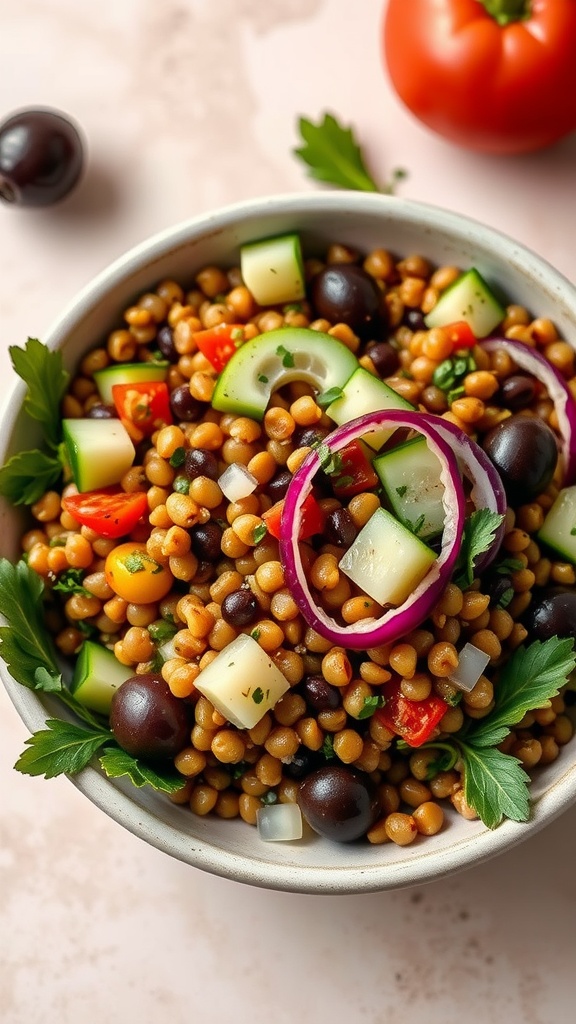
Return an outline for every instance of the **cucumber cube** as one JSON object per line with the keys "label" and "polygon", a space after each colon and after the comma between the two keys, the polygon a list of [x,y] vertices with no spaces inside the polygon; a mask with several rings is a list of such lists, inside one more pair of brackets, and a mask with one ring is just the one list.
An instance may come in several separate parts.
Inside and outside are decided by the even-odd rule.
{"label": "cucumber cube", "polygon": [[540,540],[562,557],[576,565],[576,484],[561,490],[547,514],[538,535]]}
{"label": "cucumber cube", "polygon": [[444,291],[431,311],[425,318],[426,328],[441,327],[459,321],[467,321],[476,338],[484,338],[494,330],[505,316],[505,309],[496,297],[485,280],[476,268],[472,268],[463,274],[450,286]]}
{"label": "cucumber cube", "polygon": [[401,606],[424,578],[437,556],[431,549],[397,520],[386,510],[379,508],[370,518],[340,561],[339,566],[343,573],[367,594],[381,605]]}
{"label": "cucumber cube", "polygon": [[443,531],[445,515],[443,502],[444,486],[441,480],[441,465],[439,459],[429,447],[424,438],[419,438],[398,446],[373,460],[373,466],[381,481],[391,506],[399,520],[422,539],[435,536]]}
{"label": "cucumber cube", "polygon": [[[329,405],[326,412],[338,425],[342,425],[360,416],[386,409],[414,412],[414,407],[386,384],[360,365],[352,374],[342,388],[342,395]],[[393,433],[395,428],[378,428],[363,435],[363,439],[373,450],[378,450]]]}

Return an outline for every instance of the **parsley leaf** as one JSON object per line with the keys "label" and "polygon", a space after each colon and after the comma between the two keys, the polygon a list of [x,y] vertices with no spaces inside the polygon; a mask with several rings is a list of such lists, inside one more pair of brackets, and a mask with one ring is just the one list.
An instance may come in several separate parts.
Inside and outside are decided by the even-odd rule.
{"label": "parsley leaf", "polygon": [[87,729],[62,720],[51,719],[46,722],[46,728],[37,732],[26,740],[27,749],[21,754],[14,766],[21,773],[36,776],[42,775],[48,779],[63,774],[73,775],[82,770],[90,761],[98,749],[113,738],[109,730],[101,729]]}
{"label": "parsley leaf", "polygon": [[479,555],[489,549],[503,520],[504,516],[483,507],[476,510],[470,515],[465,524],[461,547],[453,577],[454,581],[459,587],[464,588],[473,583],[475,562]]}
{"label": "parsley leaf", "polygon": [[325,409],[335,401],[341,398],[344,393],[341,387],[334,386],[326,391],[316,395],[315,402],[320,408]]}
{"label": "parsley leaf", "polygon": [[23,405],[24,411],[31,417],[42,424],[44,438],[51,447],[57,448],[60,438],[60,402],[63,397],[69,381],[69,374],[64,370],[61,352],[50,350],[37,339],[28,338],[25,348],[11,346],[8,351],[15,371],[29,387]]}
{"label": "parsley leaf", "polygon": [[117,746],[110,746],[99,757],[100,764],[108,777],[115,778],[127,776],[136,787],[141,788],[145,785],[149,785],[155,790],[173,794],[184,787],[185,779],[177,773],[151,766],[135,758]]}
{"label": "parsley leaf", "polygon": [[543,642],[534,640],[528,647],[519,647],[501,671],[495,689],[495,707],[486,718],[479,720],[476,726],[467,734],[467,740],[476,747],[493,747],[502,742],[512,726],[518,723],[528,711],[542,706],[559,692],[576,665],[573,639],[568,638],[560,639],[554,636]]}
{"label": "parsley leaf", "polygon": [[469,804],[478,814],[488,828],[493,829],[506,817],[516,821],[527,821],[529,816],[529,798],[528,785],[530,780],[518,759],[504,753],[493,747],[477,748],[468,744],[460,743],[463,765],[464,796]]}
{"label": "parsley leaf", "polygon": [[59,574],[57,582],[54,585],[53,589],[66,594],[77,594],[93,596],[82,584],[82,580],[84,576],[84,570],[76,568],[68,568]]}
{"label": "parsley leaf", "polygon": [[30,451],[18,453],[11,457],[5,465],[0,468],[0,493],[13,505],[23,504],[30,505],[37,501],[46,491],[51,489],[58,481],[62,473],[62,465],[58,457],[35,449]]}
{"label": "parsley leaf", "polygon": [[[61,688],[61,678],[53,645],[47,634],[42,613],[42,595],[45,587],[39,576],[21,559],[15,566],[3,557],[0,561],[0,591],[3,601],[3,614],[8,624],[0,627],[0,653],[7,665],[13,678],[30,689],[57,690]],[[35,671],[41,667],[45,673],[37,676]]]}
{"label": "parsley leaf", "polygon": [[282,365],[286,368],[290,368],[294,367],[295,363],[294,355],[283,345],[281,343],[276,349],[276,353],[282,360]]}
{"label": "parsley leaf", "polygon": [[369,192],[379,192],[378,186],[366,168],[362,152],[354,136],[352,129],[343,127],[331,113],[325,113],[323,120],[316,124],[304,117],[299,118],[298,126],[304,145],[294,150],[295,155],[310,167],[309,176],[322,182],[345,188]]}
{"label": "parsley leaf", "polygon": [[268,533],[268,529],[265,523],[260,523],[254,528],[253,533],[253,540],[256,545],[260,543]]}
{"label": "parsley leaf", "polygon": [[385,705],[385,698],[381,695],[372,695],[364,698],[363,705],[357,716],[358,720],[363,720],[372,717],[376,710]]}

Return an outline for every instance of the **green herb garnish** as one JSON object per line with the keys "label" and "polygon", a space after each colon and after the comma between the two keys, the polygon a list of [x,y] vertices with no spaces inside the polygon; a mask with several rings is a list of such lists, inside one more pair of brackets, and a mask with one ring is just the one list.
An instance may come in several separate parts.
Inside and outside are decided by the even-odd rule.
{"label": "green herb garnish", "polygon": [[385,698],[381,695],[373,695],[364,698],[363,706],[357,716],[360,721],[372,717],[376,710],[384,706],[385,702]]}
{"label": "green herb garnish", "polygon": [[254,703],[259,704],[264,700],[264,692],[261,687],[257,687],[252,693],[251,696]]}
{"label": "green herb garnish", "polygon": [[324,409],[343,396],[343,389],[339,387],[335,386],[317,395],[315,399],[316,403],[320,408]]}
{"label": "green herb garnish", "polygon": [[406,493],[408,488],[407,489],[407,485],[401,485],[395,489],[399,497],[403,497]]}
{"label": "green herb garnish", "polygon": [[529,778],[517,758],[501,752],[497,747],[530,709],[545,706],[566,684],[576,665],[573,639],[553,637],[544,642],[536,641],[527,646],[518,648],[501,671],[495,689],[495,705],[492,711],[470,729],[465,730],[440,744],[430,743],[429,747],[454,751],[455,759],[462,761],[464,797],[488,828],[493,829],[506,817],[516,821],[527,821],[529,816]]}
{"label": "green herb garnish", "polygon": [[147,784],[157,791],[168,793],[173,793],[183,788],[186,780],[175,772],[157,767],[153,767],[129,754],[117,746],[107,746],[99,758],[100,764],[108,777],[115,778],[127,775],[134,786],[140,788]]}
{"label": "green herb garnish", "polygon": [[262,374],[260,374],[257,378],[259,382],[264,383],[268,383],[269,379],[266,375]]}
{"label": "green herb garnish", "polygon": [[24,412],[40,424],[47,451],[37,449],[13,455],[0,470],[0,492],[13,504],[32,504],[57,483],[62,473],[63,466],[59,451],[61,436],[60,403],[69,382],[69,374],[64,370],[61,352],[51,351],[37,339],[29,338],[25,347],[11,346],[9,352],[14,370],[27,385],[27,392],[23,405]]}
{"label": "green herb garnish", "polygon": [[92,593],[82,585],[84,571],[77,568],[68,568],[59,574],[57,582],[54,585],[53,590],[68,594],[79,594],[92,597]]}
{"label": "green herb garnish", "polygon": [[299,132],[304,144],[294,150],[294,154],[309,167],[309,175],[316,180],[343,188],[368,192],[392,193],[396,182],[405,177],[407,173],[400,169],[393,171],[390,183],[380,188],[366,167],[362,151],[354,136],[352,128],[342,126],[333,114],[324,113],[323,119],[316,124],[302,116],[298,122]]}
{"label": "green herb garnish", "polygon": [[186,456],[186,449],[182,446],[176,448],[172,454],[169,459],[169,463],[172,468],[179,468],[184,464]]}
{"label": "green herb garnish", "polygon": [[502,514],[483,508],[473,512],[466,521],[463,534],[461,547],[453,576],[454,582],[463,589],[473,583],[475,562],[479,555],[488,550],[494,541],[495,535],[504,518]]}
{"label": "green herb garnish", "polygon": [[261,523],[256,526],[253,531],[253,535],[254,545],[260,543],[267,534],[268,531],[265,523]]}
{"label": "green herb garnish", "polygon": [[294,367],[295,363],[294,355],[289,351],[288,351],[284,345],[279,345],[276,350],[276,354],[282,359],[282,365],[287,368],[291,368]]}

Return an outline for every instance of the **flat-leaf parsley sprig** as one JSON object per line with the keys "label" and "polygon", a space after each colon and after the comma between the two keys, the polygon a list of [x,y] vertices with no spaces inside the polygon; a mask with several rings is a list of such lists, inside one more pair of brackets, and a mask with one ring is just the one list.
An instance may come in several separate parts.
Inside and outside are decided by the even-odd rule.
{"label": "flat-leaf parsley sprig", "polygon": [[391,181],[381,189],[366,167],[362,151],[354,136],[352,128],[343,126],[334,115],[326,112],[321,120],[316,124],[303,116],[299,118],[298,127],[304,144],[294,150],[294,154],[309,167],[309,176],[318,181],[347,189],[369,192],[391,194],[397,181],[405,177],[407,173],[400,169],[393,170]]}
{"label": "flat-leaf parsley sprig", "polygon": [[52,778],[62,774],[75,775],[88,765],[100,750],[100,765],[109,777],[128,776],[136,786],[150,785],[155,789],[170,793],[182,788],[184,779],[173,770],[153,767],[133,757],[120,747],[106,722],[81,705],[65,685],[58,663],[55,649],[46,627],[43,614],[45,585],[41,578],[22,560],[15,565],[5,558],[0,558],[0,591],[3,596],[5,625],[0,625],[0,654],[16,682],[30,689],[48,694],[75,714],[82,724],[51,718],[46,721],[45,727],[28,738],[25,749],[15,764],[16,770],[25,774]]}
{"label": "flat-leaf parsley sprig", "polygon": [[27,385],[27,393],[23,403],[24,412],[41,425],[46,450],[36,449],[15,454],[0,470],[0,492],[13,504],[33,504],[60,479],[63,467],[59,452],[61,437],[60,404],[69,382],[69,373],[64,369],[61,352],[49,349],[37,339],[29,338],[25,347],[11,346],[9,352],[14,370]]}
{"label": "flat-leaf parsley sprig", "polygon": [[497,748],[529,710],[546,706],[566,684],[576,665],[576,657],[573,639],[553,637],[543,642],[537,641],[517,649],[501,671],[495,685],[495,702],[493,710],[484,718],[439,744],[429,743],[430,748],[440,747],[444,750],[452,746],[456,760],[461,766],[465,799],[489,828],[494,829],[505,817],[520,822],[528,821],[530,811],[528,786],[530,779],[518,759]]}

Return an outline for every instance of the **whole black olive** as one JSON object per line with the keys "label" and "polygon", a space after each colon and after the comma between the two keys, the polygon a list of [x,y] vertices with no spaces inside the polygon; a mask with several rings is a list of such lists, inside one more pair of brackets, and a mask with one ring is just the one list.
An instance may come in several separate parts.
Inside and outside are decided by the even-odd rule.
{"label": "whole black olive", "polygon": [[518,411],[529,406],[533,401],[536,391],[536,383],[534,378],[526,374],[517,373],[510,376],[503,383],[500,389],[500,396],[504,405],[514,412]]}
{"label": "whole black olive", "polygon": [[172,759],[186,744],[190,727],[186,705],[172,694],[161,675],[134,675],[121,685],[112,698],[110,713],[110,726],[119,745],[133,756],[153,760]]}
{"label": "whole black olive", "polygon": [[383,378],[393,375],[399,367],[399,358],[397,350],[388,342],[376,342],[366,347],[366,353],[370,358],[378,374]]}
{"label": "whole black olive", "polygon": [[16,205],[34,207],[51,205],[64,198],[77,185],[83,166],[83,146],[78,130],[66,116],[54,110],[46,109],[25,109],[15,113],[0,125],[0,200]]}
{"label": "whole black olive", "polygon": [[312,279],[311,286],[312,300],[318,315],[327,319],[333,323],[345,323],[356,333],[364,337],[370,334],[372,330],[382,322],[382,310],[381,293],[374,279],[361,267],[355,264],[337,264],[327,266]]}
{"label": "whole black olive", "polygon": [[326,710],[333,710],[339,707],[341,702],[340,690],[326,681],[322,675],[307,675],[304,681],[304,696],[307,702],[315,711],[320,712]]}
{"label": "whole black olive", "polygon": [[370,780],[359,772],[341,765],[329,765],[318,769],[304,779],[300,786],[298,800],[303,815],[313,829],[321,835],[333,841],[348,842],[358,838],[366,833],[376,819],[378,811],[378,802]]}
{"label": "whole black olive", "polygon": [[233,626],[241,628],[251,624],[256,618],[261,610],[257,599],[250,589],[240,588],[226,595],[222,602],[221,609],[222,617],[224,621]]}
{"label": "whole black olive", "polygon": [[576,592],[568,588],[556,587],[546,590],[529,608],[525,617],[525,624],[531,637],[543,641],[555,636],[562,638],[576,638]]}
{"label": "whole black olive", "polygon": [[558,459],[558,449],[554,433],[542,420],[536,417],[517,414],[503,421],[489,431],[483,439],[483,447],[501,477],[509,502],[513,505],[523,504],[531,501],[544,491],[552,479]]}

